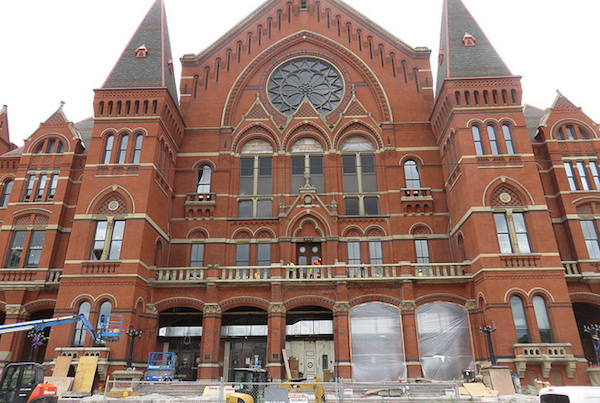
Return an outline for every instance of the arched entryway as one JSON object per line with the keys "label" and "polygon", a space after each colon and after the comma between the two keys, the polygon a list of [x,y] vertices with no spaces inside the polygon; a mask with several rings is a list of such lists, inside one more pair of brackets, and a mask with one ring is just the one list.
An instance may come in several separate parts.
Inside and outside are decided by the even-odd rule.
{"label": "arched entryway", "polygon": [[[297,360],[291,359],[291,365],[292,377],[304,376],[309,377],[319,376],[323,381],[329,381],[334,378],[335,351],[333,329],[333,314],[331,310],[317,306],[303,306],[288,310],[286,316],[286,350],[289,357],[297,358]],[[297,364],[297,368],[292,368]]]}
{"label": "arched entryway", "polygon": [[221,337],[224,350],[224,377],[230,381],[232,380],[232,368],[245,368],[258,365],[264,368],[266,364],[268,326],[268,313],[264,310],[256,307],[246,306],[229,309],[222,313]]}
{"label": "arched entryway", "polygon": [[197,367],[200,360],[200,351],[202,331],[202,319],[203,313],[197,309],[186,307],[174,307],[161,312],[159,316],[158,345],[158,351],[163,351],[174,352],[176,355],[176,369],[175,378],[182,380],[196,380],[197,376]]}
{"label": "arched entryway", "polygon": [[[44,361],[47,343],[51,328],[47,327],[40,332],[31,331],[27,333],[20,354],[20,361],[31,361],[41,363]],[[33,312],[27,320],[36,320],[52,318],[54,311],[50,309]]]}
{"label": "arched entryway", "polygon": [[585,332],[584,325],[600,324],[600,306],[587,303],[580,303],[573,303],[573,308],[576,321],[586,360],[592,363],[596,363],[596,356],[593,343],[592,338],[590,333]]}

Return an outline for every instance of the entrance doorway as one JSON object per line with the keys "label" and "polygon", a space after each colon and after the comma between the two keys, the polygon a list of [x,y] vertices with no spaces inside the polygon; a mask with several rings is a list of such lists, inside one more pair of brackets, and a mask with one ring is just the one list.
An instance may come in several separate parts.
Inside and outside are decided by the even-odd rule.
{"label": "entrance doorway", "polygon": [[297,265],[310,265],[316,260],[321,257],[321,243],[309,242],[303,243],[297,243],[296,251],[297,261]]}

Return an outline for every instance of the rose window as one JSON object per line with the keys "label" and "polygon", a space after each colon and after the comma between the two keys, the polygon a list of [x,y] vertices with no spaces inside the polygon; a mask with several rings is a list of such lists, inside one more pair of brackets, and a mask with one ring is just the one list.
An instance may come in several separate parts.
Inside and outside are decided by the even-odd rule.
{"label": "rose window", "polygon": [[288,116],[292,115],[298,108],[305,98],[309,100],[318,112],[324,115],[334,110],[339,104],[343,96],[344,85],[341,75],[331,64],[319,59],[306,57],[294,59],[286,62],[277,67],[269,79],[267,88],[270,101],[280,112]]}

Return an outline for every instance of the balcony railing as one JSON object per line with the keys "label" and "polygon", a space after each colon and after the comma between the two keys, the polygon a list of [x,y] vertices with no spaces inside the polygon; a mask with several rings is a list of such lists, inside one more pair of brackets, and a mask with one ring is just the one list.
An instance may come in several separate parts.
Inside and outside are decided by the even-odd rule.
{"label": "balcony railing", "polygon": [[22,285],[28,287],[43,287],[53,285],[58,285],[62,273],[62,269],[34,268],[4,268],[0,270],[0,289],[13,287],[16,285]]}
{"label": "balcony railing", "polygon": [[360,280],[375,281],[383,279],[401,279],[411,278],[424,281],[446,279],[471,279],[468,268],[470,264],[462,263],[401,263],[397,264],[382,264],[372,265],[368,264],[350,265],[343,263],[331,265],[286,265],[274,264],[270,266],[223,266],[213,265],[195,268],[188,267],[162,268],[151,267],[150,269],[155,272],[155,278],[149,281],[154,282],[164,282],[168,283],[179,282],[235,281],[306,280],[317,282],[331,280],[341,280],[356,281]]}
{"label": "balcony railing", "polygon": [[573,378],[575,369],[576,359],[573,353],[571,343],[519,343],[513,345],[515,357],[514,361],[518,374],[522,379],[525,375],[527,365],[541,366],[544,379],[549,377],[552,365],[565,365],[568,378]]}

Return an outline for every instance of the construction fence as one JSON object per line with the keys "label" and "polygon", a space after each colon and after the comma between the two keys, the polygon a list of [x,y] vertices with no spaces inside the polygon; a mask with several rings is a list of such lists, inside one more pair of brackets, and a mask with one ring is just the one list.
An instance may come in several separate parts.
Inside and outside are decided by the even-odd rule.
{"label": "construction fence", "polygon": [[[300,403],[363,402],[367,400],[391,402],[396,401],[420,401],[424,402],[437,401],[459,402],[461,398],[459,392],[460,382],[432,383],[359,383],[340,380],[333,382],[319,383],[309,380],[305,382],[283,383],[272,382],[264,383],[243,383],[196,381],[169,381],[159,382],[116,380],[107,379],[105,392],[102,397],[102,401],[134,401],[138,400],[146,402],[189,402],[193,401],[225,403],[227,401],[237,403],[250,403],[247,397],[251,395],[253,403]],[[238,398],[233,400],[226,399],[234,393],[239,393]],[[96,396],[94,401],[98,401],[100,396]],[[462,398],[466,401],[470,400],[466,397]]]}

